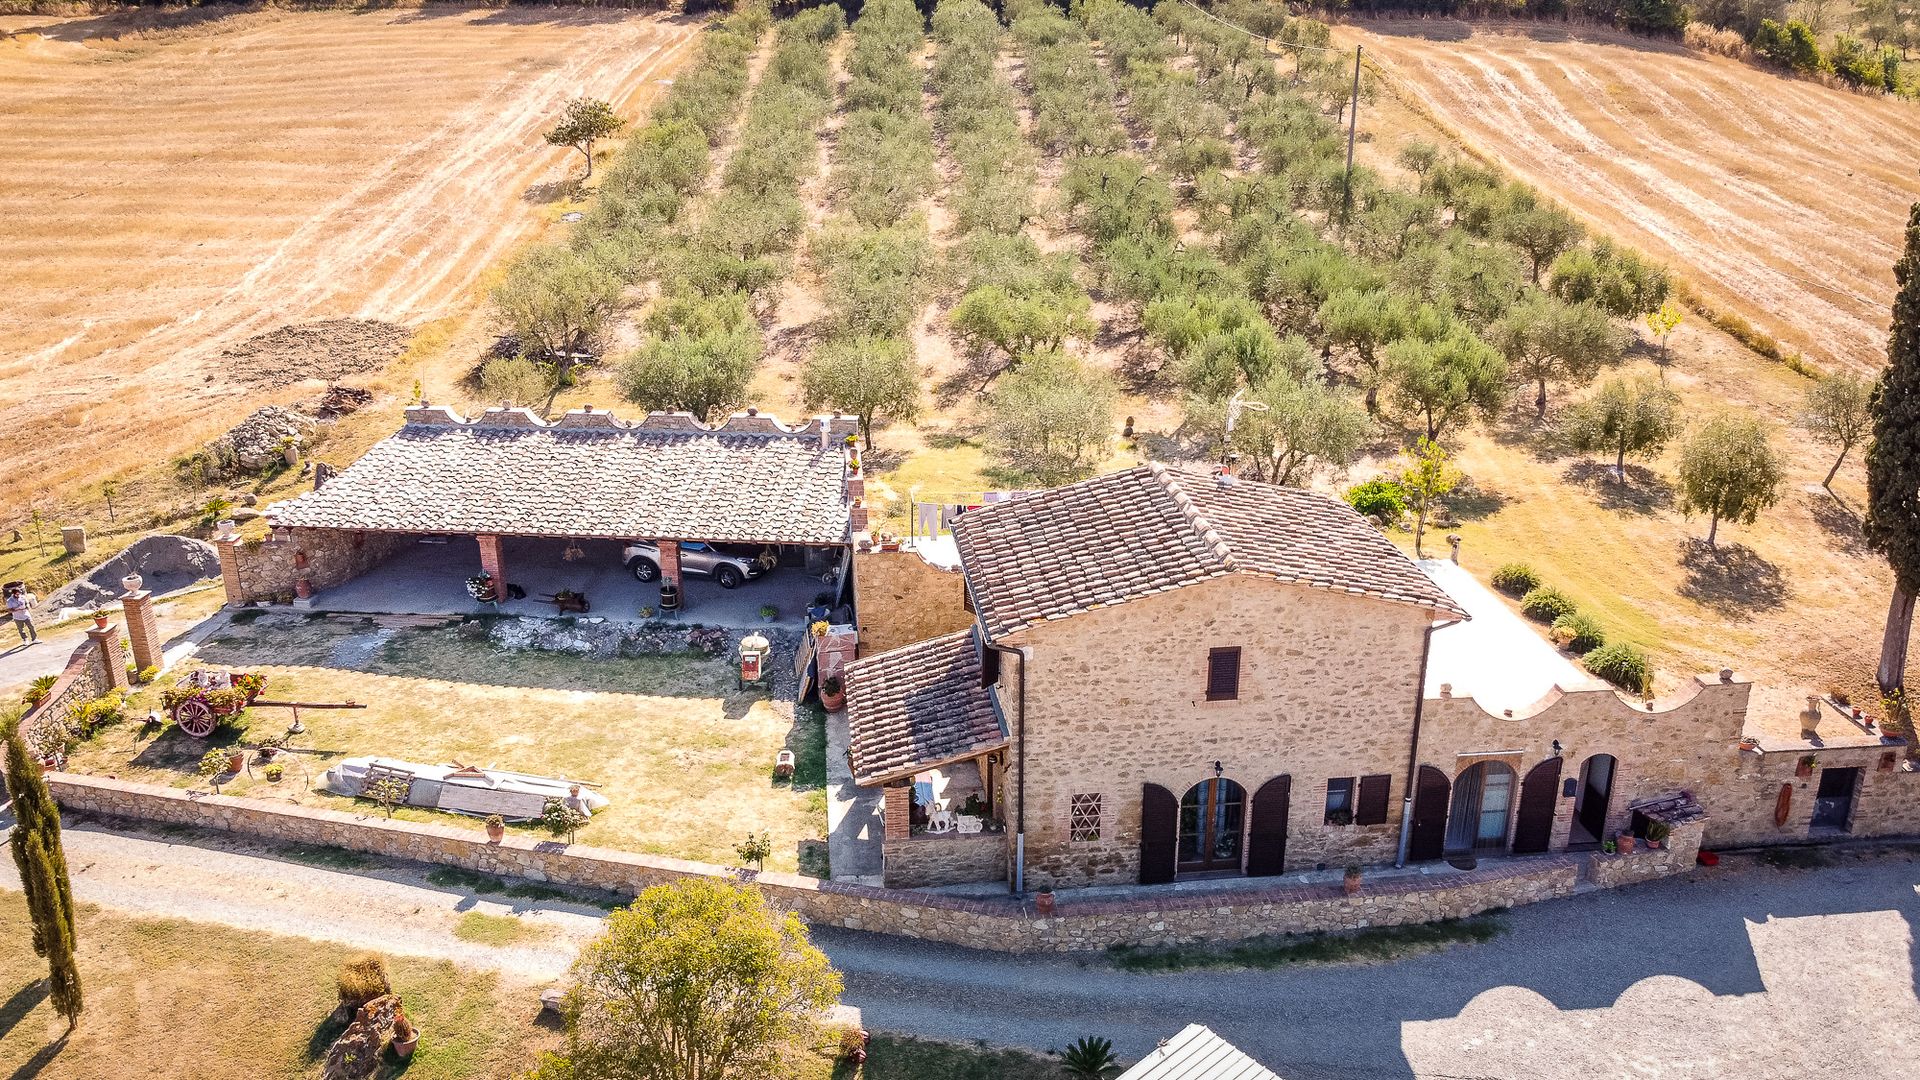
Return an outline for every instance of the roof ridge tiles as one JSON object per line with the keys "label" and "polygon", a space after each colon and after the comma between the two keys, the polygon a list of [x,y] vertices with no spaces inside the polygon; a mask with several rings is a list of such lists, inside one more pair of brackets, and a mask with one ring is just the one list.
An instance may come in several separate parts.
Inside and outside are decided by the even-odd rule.
{"label": "roof ridge tiles", "polygon": [[1207,517],[1193,502],[1192,498],[1167,467],[1156,462],[1149,465],[1150,473],[1169,494],[1195,533],[1227,570],[1235,570],[1239,567],[1232,548]]}

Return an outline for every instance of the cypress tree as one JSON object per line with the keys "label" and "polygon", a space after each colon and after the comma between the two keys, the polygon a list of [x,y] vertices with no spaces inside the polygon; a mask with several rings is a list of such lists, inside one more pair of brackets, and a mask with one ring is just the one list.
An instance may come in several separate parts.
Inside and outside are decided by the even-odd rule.
{"label": "cypress tree", "polygon": [[1920,202],[1913,205],[1905,234],[1904,256],[1895,264],[1896,292],[1888,350],[1888,365],[1873,393],[1873,437],[1865,456],[1869,494],[1865,530],[1869,544],[1886,556],[1895,574],[1895,585],[1884,632],[1878,679],[1883,694],[1895,699],[1903,688],[1908,645],[1916,595],[1920,597]]}
{"label": "cypress tree", "polygon": [[21,730],[21,721],[15,720],[5,730],[7,784],[12,796],[16,820],[9,842],[30,913],[34,952],[49,961],[52,1005],[68,1022],[70,1031],[76,1024],[82,1008],[82,989],[75,961],[75,929],[70,881],[62,847],[59,811],[37,761],[31,756]]}

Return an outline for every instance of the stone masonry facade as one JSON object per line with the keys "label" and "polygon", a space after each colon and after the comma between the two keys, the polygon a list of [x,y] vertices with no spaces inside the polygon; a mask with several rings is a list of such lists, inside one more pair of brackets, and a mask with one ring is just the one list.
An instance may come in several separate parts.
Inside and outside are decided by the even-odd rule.
{"label": "stone masonry facade", "polygon": [[858,613],[861,655],[869,656],[962,629],[973,624],[973,615],[964,609],[964,579],[958,569],[946,570],[929,563],[911,550],[882,550],[868,539],[855,548],[853,577],[855,606]]}
{"label": "stone masonry facade", "polygon": [[220,538],[216,541],[228,603],[288,602],[299,594],[302,579],[313,592],[333,587],[357,577],[397,551],[409,538],[408,534],[324,529],[285,529],[264,540]]}
{"label": "stone masonry facade", "polygon": [[[1148,897],[1095,901],[1060,897],[1052,917],[1040,917],[1029,903],[1010,897],[972,898],[834,882],[772,872],[758,873],[648,855],[511,836],[493,845],[477,830],[425,824],[54,772],[47,779],[56,798],[67,811],[222,831],[280,843],[317,845],[631,896],[653,885],[695,877],[752,881],[777,905],[812,923],[1007,952],[1062,952],[1241,940],[1264,935],[1347,930],[1454,918],[1571,895],[1590,856],[1548,855],[1509,860],[1469,872],[1368,882],[1350,896],[1337,884],[1168,892]],[[1611,860],[1630,867],[1643,857],[1636,855]]]}

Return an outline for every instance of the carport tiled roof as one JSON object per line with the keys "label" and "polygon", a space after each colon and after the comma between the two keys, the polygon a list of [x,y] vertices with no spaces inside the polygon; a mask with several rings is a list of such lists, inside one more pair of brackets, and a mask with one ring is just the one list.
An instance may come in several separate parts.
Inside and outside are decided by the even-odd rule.
{"label": "carport tiled roof", "polygon": [[494,409],[470,422],[441,407],[409,407],[405,425],[318,489],[269,508],[266,516],[276,526],[432,533],[826,544],[848,542],[849,506],[844,496],[844,437],[856,429],[849,418],[818,418],[794,430],[765,417],[740,414],[711,429],[682,414],[655,413],[629,424],[599,410],[576,410],[549,424],[523,409]]}
{"label": "carport tiled roof", "polygon": [[969,628],[857,660],[847,666],[845,687],[850,737],[850,758],[857,785],[875,785],[956,760],[973,757],[1005,745],[1008,737],[981,683],[981,662]]}
{"label": "carport tiled roof", "polygon": [[1167,467],[1154,463],[965,513],[955,524],[954,535],[981,622],[992,639],[1053,619],[1132,600],[1230,573],[1250,573],[1292,583],[1424,607],[1460,619],[1467,614],[1393,544],[1342,501],[1315,492]]}

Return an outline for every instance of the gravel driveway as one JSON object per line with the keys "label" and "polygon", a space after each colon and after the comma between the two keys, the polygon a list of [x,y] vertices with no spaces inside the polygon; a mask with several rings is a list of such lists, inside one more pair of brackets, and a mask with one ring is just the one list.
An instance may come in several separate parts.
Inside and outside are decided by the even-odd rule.
{"label": "gravel driveway", "polygon": [[[1099,958],[1015,958],[854,932],[820,929],[814,935],[847,980],[843,1003],[875,1029],[1048,1050],[1086,1034],[1105,1035],[1131,1060],[1193,1020],[1210,1025],[1289,1080],[1384,1078],[1578,1078],[1611,1077],[1893,1080],[1920,1077],[1915,923],[1920,921],[1920,852],[1836,853],[1819,869],[1778,869],[1741,857],[1681,879],[1517,909],[1503,916],[1509,931],[1492,942],[1371,966],[1327,966],[1149,975],[1117,971]],[[496,968],[530,979],[555,979],[599,926],[599,909],[570,903],[507,901],[429,883],[417,867],[373,861],[350,869],[315,866],[223,838],[118,833],[80,821],[65,832],[77,894],[86,901],[140,913],[224,923]],[[466,910],[518,915],[544,928],[532,943],[504,949],[460,940],[451,930]],[[14,887],[12,861],[0,859],[0,887]]]}

